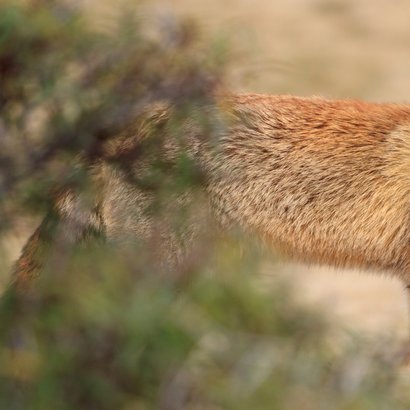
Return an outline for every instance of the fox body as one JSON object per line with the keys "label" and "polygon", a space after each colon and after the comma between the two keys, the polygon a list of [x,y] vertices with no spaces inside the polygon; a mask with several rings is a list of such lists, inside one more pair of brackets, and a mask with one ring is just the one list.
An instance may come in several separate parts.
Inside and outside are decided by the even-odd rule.
{"label": "fox body", "polygon": [[[236,225],[248,232],[259,236],[287,255],[309,262],[344,267],[359,267],[386,271],[402,279],[407,286],[410,281],[410,105],[379,104],[348,100],[328,100],[320,98],[305,98],[248,94],[219,97],[219,107],[224,124],[215,147],[203,138],[188,120],[184,128],[187,135],[187,152],[199,165],[204,175],[204,184],[212,211],[222,227]],[[129,236],[148,237],[152,228],[151,220],[143,213],[150,196],[125,178],[121,171],[108,166],[105,158],[114,157],[121,161],[130,161],[135,173],[144,168],[144,159],[129,155],[146,137],[140,126],[109,143],[93,170],[102,187],[101,194],[93,209],[83,209],[77,196],[67,191],[58,195],[55,208],[59,218],[71,227],[68,235],[77,240],[91,230],[103,230],[107,240],[118,240]],[[44,222],[29,241],[16,265],[15,281],[23,283],[30,279],[41,266],[43,233],[48,222]],[[156,112],[149,121],[167,121],[167,108]],[[165,141],[163,155],[172,157],[173,145]],[[171,246],[170,254],[179,254],[178,246]]]}

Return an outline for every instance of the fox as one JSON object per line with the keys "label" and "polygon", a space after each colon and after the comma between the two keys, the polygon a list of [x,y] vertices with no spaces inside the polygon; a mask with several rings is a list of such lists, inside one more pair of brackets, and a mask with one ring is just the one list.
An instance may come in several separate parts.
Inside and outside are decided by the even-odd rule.
{"label": "fox", "polygon": [[[222,229],[237,226],[244,231],[259,238],[286,256],[306,263],[384,272],[402,281],[410,302],[410,105],[393,103],[376,103],[357,100],[335,100],[318,97],[277,96],[257,94],[229,94],[216,97],[218,115],[224,120],[215,143],[203,138],[198,127],[187,119],[181,130],[187,155],[200,167],[210,211]],[[171,108],[166,104],[152,110],[143,121],[128,129],[119,137],[107,142],[90,170],[101,188],[91,204],[81,201],[81,195],[69,189],[62,190],[55,195],[52,216],[47,216],[28,241],[14,267],[13,278],[16,287],[23,289],[37,277],[43,266],[48,242],[53,241],[49,234],[50,225],[57,224],[68,241],[76,242],[96,233],[103,234],[106,241],[119,241],[127,237],[149,237],[154,228],[144,209],[150,201],[149,194],[131,182],[121,169],[110,165],[111,159],[125,164],[137,175],[147,166],[140,148],[151,138],[146,126],[153,123],[161,127],[169,121]],[[160,154],[172,162],[177,148],[165,137],[161,142]],[[180,258],[183,251],[173,243],[166,258]]]}

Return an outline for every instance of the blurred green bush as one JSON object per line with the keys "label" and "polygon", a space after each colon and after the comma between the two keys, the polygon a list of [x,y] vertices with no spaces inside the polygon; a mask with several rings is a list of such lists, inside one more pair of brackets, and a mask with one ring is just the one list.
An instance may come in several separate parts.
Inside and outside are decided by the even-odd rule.
{"label": "blurred green bush", "polygon": [[[405,409],[410,407],[410,397],[397,378],[397,364],[375,348],[368,350],[364,343],[337,349],[330,344],[331,325],[320,315],[297,306],[288,285],[277,281],[268,292],[260,287],[254,276],[270,258],[259,245],[235,233],[223,235],[210,231],[206,217],[189,261],[171,276],[165,266],[158,266],[151,244],[141,242],[115,247],[98,240],[67,247],[55,247],[41,276],[32,291],[23,296],[9,288],[3,295],[0,308],[0,409],[11,409],[296,409]],[[136,10],[123,13],[114,32],[101,32],[89,25],[79,9],[63,2],[42,0],[24,2],[7,0],[0,3],[0,207],[3,232],[7,232],[22,213],[46,212],[49,208],[49,198],[55,187],[73,185],[85,192],[93,188],[86,169],[78,165],[77,156],[89,161],[98,156],[102,146],[136,121],[153,104],[160,102],[172,105],[176,112],[172,126],[176,137],[186,116],[195,117],[210,138],[217,125],[204,115],[200,107],[213,105],[213,90],[223,82],[224,57],[218,44],[210,46],[201,40],[193,24],[171,19],[164,25],[142,19]],[[201,177],[183,155],[172,172],[155,158],[155,146],[145,154],[153,156],[151,178],[147,187],[158,200],[154,215],[160,215],[175,193],[188,190],[194,195],[187,208],[171,207],[175,228],[196,213],[202,202]]]}

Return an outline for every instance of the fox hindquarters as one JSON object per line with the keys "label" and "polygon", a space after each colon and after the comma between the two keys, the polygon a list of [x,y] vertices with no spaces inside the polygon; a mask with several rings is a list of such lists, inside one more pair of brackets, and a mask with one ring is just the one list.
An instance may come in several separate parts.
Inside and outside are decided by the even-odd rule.
{"label": "fox hindquarters", "polygon": [[[344,267],[357,267],[387,271],[403,280],[406,286],[410,285],[410,228],[409,224],[410,188],[410,106],[390,104],[375,104],[356,101],[331,101],[319,98],[300,98],[284,96],[241,95],[224,97],[219,100],[219,112],[224,124],[216,147],[201,137],[188,120],[184,129],[187,153],[198,163],[204,177],[204,184],[214,214],[222,226],[237,225],[249,232],[256,234],[289,256],[308,262]],[[117,155],[118,161],[135,161],[131,166],[137,170],[143,166],[143,158],[126,155],[130,147],[138,147],[146,137],[138,127],[115,145],[111,154],[103,154],[94,170],[103,186],[97,208],[89,211],[82,210],[75,195],[63,194],[57,199],[56,212],[60,220],[75,227],[69,238],[75,241],[91,230],[103,230],[108,241],[124,234],[143,235],[152,228],[143,211],[147,198],[144,192],[130,185],[118,169],[114,171],[106,163],[104,155]],[[28,242],[16,266],[15,281],[22,283],[35,274],[42,264],[45,221]],[[167,149],[161,155],[172,155],[172,142],[162,144]],[[167,121],[167,110],[164,110],[155,121]],[[175,246],[170,253],[179,252]]]}

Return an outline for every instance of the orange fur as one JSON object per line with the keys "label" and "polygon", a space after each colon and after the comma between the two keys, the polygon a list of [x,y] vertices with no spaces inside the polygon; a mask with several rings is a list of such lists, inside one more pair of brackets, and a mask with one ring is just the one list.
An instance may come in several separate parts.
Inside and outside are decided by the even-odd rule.
{"label": "orange fur", "polygon": [[330,101],[319,98],[305,98],[246,95],[231,98],[230,104],[231,126],[222,139],[219,158],[208,160],[213,166],[211,174],[215,176],[208,189],[221,214],[262,235],[288,253],[304,260],[339,266],[358,266],[367,268],[389,270],[410,282],[409,224],[410,176],[410,106],[390,104],[374,104],[355,101]]}
{"label": "orange fur", "polygon": [[[257,234],[287,254],[305,261],[336,266],[352,266],[388,271],[404,280],[406,284],[410,284],[410,228],[409,224],[410,174],[410,105],[378,104],[355,101],[331,101],[320,98],[300,98],[287,96],[235,95],[219,97],[219,115],[224,125],[216,147],[197,134],[198,130],[187,120],[185,128],[188,154],[199,164],[206,178],[205,185],[213,211],[222,226],[240,225],[244,230]],[[105,162],[108,157],[123,161],[135,161],[131,165],[137,174],[145,167],[144,159],[133,155],[148,134],[144,127],[138,126],[108,144],[96,171],[104,185],[102,197],[98,199],[99,213],[104,231],[109,240],[130,236],[147,237],[152,229],[151,221],[143,212],[150,200],[149,195],[130,183],[120,172]],[[37,235],[31,239],[17,265],[16,277],[25,282],[33,248],[41,238]],[[89,217],[87,213],[76,216],[78,206],[66,205],[62,213],[65,219],[81,220],[81,227],[85,230],[96,223],[83,221]],[[148,120],[161,124],[167,121],[168,109],[159,109]],[[172,158],[175,146],[165,138],[165,156]],[[179,253],[177,247],[171,246],[172,252]]]}

